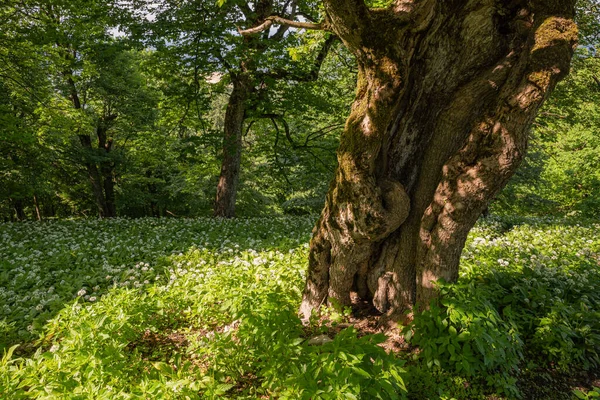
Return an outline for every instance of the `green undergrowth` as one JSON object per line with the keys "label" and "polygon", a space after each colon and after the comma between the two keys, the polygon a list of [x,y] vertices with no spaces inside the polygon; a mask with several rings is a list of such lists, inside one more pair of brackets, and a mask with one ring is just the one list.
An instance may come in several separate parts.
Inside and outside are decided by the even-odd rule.
{"label": "green undergrowth", "polygon": [[455,284],[440,283],[441,298],[415,318],[413,325],[405,329],[405,337],[420,350],[418,358],[434,369],[449,371],[464,377],[476,377],[497,393],[512,397],[521,397],[521,392],[517,384],[521,372],[540,368],[568,372],[572,370],[597,371],[600,366],[600,266],[600,224],[557,224],[542,220],[529,220],[527,224],[513,225],[516,221],[491,219],[473,230],[463,253],[459,281]]}
{"label": "green undergrowth", "polygon": [[[460,280],[456,285],[441,284],[442,298],[404,330],[413,350],[396,355],[387,353],[380,345],[386,338],[381,335],[362,335],[353,328],[332,331],[318,324],[303,327],[296,313],[301,296],[313,217],[233,220],[166,220],[60,221],[44,224],[0,224],[0,299],[3,357],[0,363],[0,398],[80,399],[195,398],[361,399],[436,398],[518,398],[523,395],[519,381],[526,371],[541,368],[564,371],[571,369],[597,369],[600,348],[599,279],[600,225],[534,220],[520,221],[488,219],[474,229],[464,250]],[[327,334],[331,339],[312,345],[311,338]],[[581,390],[566,396],[594,396],[594,391]]]}

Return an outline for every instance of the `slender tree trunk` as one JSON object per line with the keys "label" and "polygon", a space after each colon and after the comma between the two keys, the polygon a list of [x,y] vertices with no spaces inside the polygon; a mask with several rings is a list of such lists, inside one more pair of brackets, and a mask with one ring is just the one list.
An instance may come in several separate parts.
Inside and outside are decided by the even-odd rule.
{"label": "slender tree trunk", "polygon": [[114,168],[111,162],[106,162],[102,164],[101,170],[103,181],[104,192],[106,204],[106,217],[113,218],[111,217],[116,217],[116,204],[115,193]]}
{"label": "slender tree trunk", "polygon": [[235,206],[241,160],[242,134],[246,102],[249,98],[251,89],[248,78],[241,76],[233,79],[233,90],[230,96],[226,112],[224,124],[223,155],[222,166],[217,188],[214,212],[214,216],[218,217],[229,218],[235,217]]}
{"label": "slender tree trunk", "polygon": [[[147,186],[148,192],[151,196],[149,204],[149,215],[155,217],[159,217],[158,209],[158,205],[156,199],[158,191],[156,184],[150,182]],[[151,179],[152,177],[152,170],[148,169],[145,174],[146,178]]]}
{"label": "slender tree trunk", "polygon": [[33,198],[33,202],[36,215],[38,221],[42,221],[42,217],[38,201],[37,197],[34,193]]}
{"label": "slender tree trunk", "polygon": [[106,159],[100,162],[100,171],[102,178],[102,184],[104,192],[105,212],[105,217],[109,218],[116,217],[116,212],[115,193],[114,188],[115,184],[114,177],[114,162],[108,157],[112,149],[113,140],[107,137],[107,128],[103,119],[99,120],[96,132],[98,139],[98,147],[100,151],[102,151]]}
{"label": "slender tree trunk", "polygon": [[[98,214],[100,218],[112,216],[106,201],[103,190],[103,185],[100,173],[96,164],[90,160],[86,160],[84,163],[92,189],[95,202],[98,209]],[[81,101],[74,81],[72,77],[72,71],[68,70],[63,73],[66,77],[66,81],[70,89],[70,97],[73,104],[74,108],[78,110],[82,108]],[[85,134],[79,134],[78,136],[81,144],[85,151],[88,152],[86,159],[93,150],[91,139],[89,135]]]}
{"label": "slender tree trunk", "polygon": [[[91,185],[94,198],[98,211],[99,217],[103,218],[107,216],[108,212],[107,206],[103,191],[102,180],[98,169],[95,163],[89,161],[85,161],[85,165],[89,181]],[[80,142],[85,151],[90,152],[92,151],[91,138],[87,135],[79,135]]]}
{"label": "slender tree trunk", "polygon": [[459,259],[468,233],[488,203],[506,183],[519,164],[526,150],[528,131],[538,109],[557,83],[567,72],[577,37],[577,29],[573,21],[574,0],[554,1],[522,1],[476,0],[470,1],[398,0],[387,10],[370,10],[360,1],[325,0],[325,7],[329,24],[356,56],[360,67],[357,94],[338,149],[339,166],[330,187],[323,212],[314,230],[310,250],[308,275],[300,312],[306,318],[322,304],[350,306],[352,291],[371,303],[391,321],[398,321],[417,304],[424,307],[437,295],[435,280],[451,281],[457,280]]}
{"label": "slender tree trunk", "polygon": [[[259,64],[256,55],[265,52],[271,44],[275,44],[282,41],[287,35],[288,27],[282,26],[272,34],[259,37],[245,34],[244,41],[244,53],[247,55],[239,65],[241,72],[237,73],[230,72],[233,85],[233,90],[230,96],[225,118],[223,149],[223,160],[218,184],[214,210],[214,216],[218,217],[233,218],[235,214],[235,205],[241,160],[242,138],[242,130],[247,108],[246,103],[252,95],[261,90],[256,88],[266,83],[260,80],[266,77],[277,80],[285,79],[297,81],[309,81],[317,79],[321,67],[336,38],[331,36],[324,42],[310,70],[306,71],[289,71],[282,69],[265,70],[264,64]],[[265,20],[273,13],[275,6],[273,0],[259,0],[239,6],[246,20],[251,25],[264,24]],[[290,17],[295,17],[298,8],[293,0],[287,3],[281,10],[283,14],[291,13]]]}

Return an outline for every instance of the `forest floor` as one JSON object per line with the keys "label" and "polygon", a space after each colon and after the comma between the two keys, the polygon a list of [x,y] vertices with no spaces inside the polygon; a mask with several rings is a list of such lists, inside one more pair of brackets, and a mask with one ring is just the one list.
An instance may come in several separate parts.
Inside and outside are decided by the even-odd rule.
{"label": "forest floor", "polygon": [[463,254],[458,284],[441,284],[441,301],[390,336],[381,334],[376,317],[363,318],[361,306],[344,310],[323,308],[320,317],[303,327],[296,314],[304,279],[313,217],[280,217],[231,220],[197,219],[152,219],[70,220],[8,224],[0,224],[0,355],[0,398],[114,399],[118,398],[357,399],[385,398],[442,399],[563,399],[600,397],[600,330],[600,223],[556,219],[491,217],[480,222],[471,233]]}

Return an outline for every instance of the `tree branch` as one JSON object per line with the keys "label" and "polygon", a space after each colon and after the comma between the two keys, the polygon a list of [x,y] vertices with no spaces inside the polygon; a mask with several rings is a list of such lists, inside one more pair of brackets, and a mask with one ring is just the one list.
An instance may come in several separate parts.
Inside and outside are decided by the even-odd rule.
{"label": "tree branch", "polygon": [[310,82],[315,81],[318,79],[320,71],[325,59],[335,43],[339,38],[334,35],[330,35],[323,43],[316,58],[309,71],[304,72],[292,71],[285,69],[281,69],[269,70],[261,75],[266,76],[276,79],[281,79],[294,80],[300,82]]}
{"label": "tree branch", "polygon": [[248,36],[256,34],[264,31],[270,28],[273,24],[284,25],[290,27],[302,29],[315,30],[328,30],[328,29],[325,23],[318,23],[306,22],[294,21],[277,16],[270,16],[261,24],[255,27],[243,30],[238,28],[239,33],[244,36]]}
{"label": "tree branch", "polygon": [[600,79],[594,75],[592,75],[592,77],[595,82],[598,86],[598,89],[600,89]]}

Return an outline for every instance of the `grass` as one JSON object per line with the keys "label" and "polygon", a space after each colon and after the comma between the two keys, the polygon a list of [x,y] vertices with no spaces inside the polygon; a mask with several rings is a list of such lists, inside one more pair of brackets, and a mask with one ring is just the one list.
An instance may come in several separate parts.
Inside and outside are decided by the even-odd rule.
{"label": "grass", "polygon": [[[600,350],[600,266],[600,224],[578,224],[566,221],[490,219],[479,224],[471,234],[463,255],[459,284],[441,286],[445,297],[404,331],[412,346],[406,353],[388,354],[378,344],[386,339],[380,335],[362,335],[350,327],[333,336],[326,326],[303,327],[296,314],[303,283],[313,217],[288,218],[227,220],[199,219],[80,220],[0,225],[0,355],[0,398],[95,399],[163,398],[312,399],[474,398],[532,396],[533,385],[547,375],[548,383],[535,391],[561,386],[561,393],[552,393],[546,398],[571,398],[575,396],[593,396],[593,379]],[[309,344],[309,338],[328,333],[333,340],[318,346]],[[573,380],[573,370],[585,370],[585,379]],[[567,387],[559,376],[569,376]]]}

